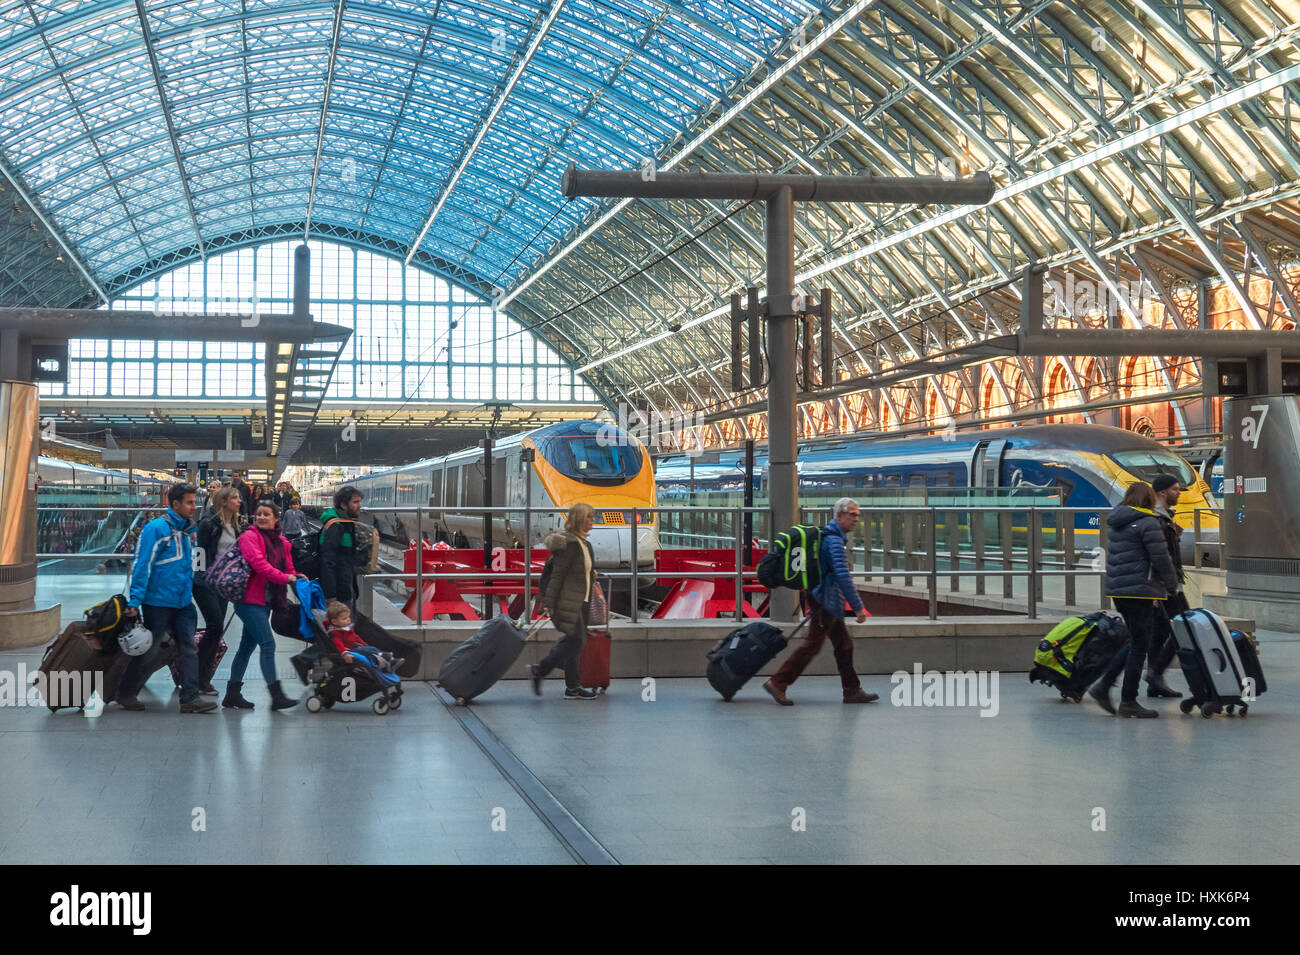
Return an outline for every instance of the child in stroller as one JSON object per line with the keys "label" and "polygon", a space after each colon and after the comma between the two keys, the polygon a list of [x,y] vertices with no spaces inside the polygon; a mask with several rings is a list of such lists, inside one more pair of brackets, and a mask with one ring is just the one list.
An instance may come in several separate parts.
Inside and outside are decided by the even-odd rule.
{"label": "child in stroller", "polygon": [[[307,658],[298,672],[309,687],[305,708],[312,713],[331,708],[336,702],[356,702],[378,694],[371,707],[378,716],[400,708],[402,695],[401,680],[394,671],[404,662],[363,643],[352,630],[350,612],[344,604],[335,603],[326,611],[313,610],[313,646],[308,652],[294,659]],[[327,622],[331,629],[327,636],[324,626]]]}

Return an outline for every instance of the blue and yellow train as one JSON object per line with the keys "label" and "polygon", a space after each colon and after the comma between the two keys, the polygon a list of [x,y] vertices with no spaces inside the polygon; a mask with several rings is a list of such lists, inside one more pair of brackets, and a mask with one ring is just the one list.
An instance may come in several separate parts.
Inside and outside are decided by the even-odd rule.
{"label": "blue and yellow train", "polygon": [[[801,495],[849,495],[867,488],[866,499],[891,489],[928,489],[932,497],[949,489],[1056,489],[1064,507],[1107,508],[1117,504],[1132,481],[1150,481],[1163,472],[1176,476],[1184,488],[1174,517],[1184,528],[1183,557],[1191,563],[1193,511],[1208,508],[1208,485],[1183,458],[1156,442],[1126,430],[1098,425],[1050,424],[893,440],[851,440],[801,448],[797,463]],[[689,485],[698,491],[743,489],[743,452],[723,452],[715,463],[694,465],[682,455],[660,458],[656,466],[656,481],[662,498],[680,500]],[[1098,545],[1098,516],[1079,513],[1076,522],[1076,546],[1083,550]],[[755,500],[766,499],[766,454],[756,453]],[[1218,517],[1201,510],[1201,541],[1218,541]]]}
{"label": "blue and yellow train", "polygon": [[[640,442],[615,426],[587,419],[563,422],[496,441],[492,453],[492,504],[509,508],[509,514],[493,516],[493,544],[518,548],[523,542],[523,510],[530,494],[532,507],[554,512],[533,514],[531,525],[532,544],[539,547],[545,535],[563,525],[563,512],[581,501],[595,508],[595,524],[589,536],[597,565],[603,568],[630,567],[632,546],[630,522],[637,521],[637,566],[652,566],[654,552],[659,546],[656,519],[635,509],[655,507],[656,495],[651,457]],[[385,513],[382,508],[421,506],[427,508],[421,533],[466,546],[482,545],[483,515],[458,510],[486,504],[482,449],[467,450],[374,473],[350,481],[366,495],[363,506],[371,515],[382,537],[401,545],[416,537],[415,513]],[[335,486],[304,491],[303,503],[329,507]],[[531,464],[523,461],[524,448],[535,452]]]}

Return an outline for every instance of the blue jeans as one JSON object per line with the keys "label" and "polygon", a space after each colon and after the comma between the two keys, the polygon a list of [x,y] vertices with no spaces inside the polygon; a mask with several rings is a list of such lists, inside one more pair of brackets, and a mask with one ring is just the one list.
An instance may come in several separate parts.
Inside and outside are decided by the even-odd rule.
{"label": "blue jeans", "polygon": [[152,634],[152,645],[148,652],[132,659],[125,669],[116,694],[118,698],[135,697],[151,672],[166,635],[170,633],[176,644],[179,655],[182,684],[180,698],[183,703],[190,702],[199,696],[198,673],[198,657],[195,637],[197,622],[197,612],[191,604],[181,608],[146,605],[141,607],[142,623]]}
{"label": "blue jeans", "polygon": [[275,639],[269,623],[269,608],[263,605],[240,602],[235,604],[235,612],[244,627],[241,640],[234,657],[229,678],[231,682],[242,682],[255,645],[260,649],[259,659],[263,676],[268,684],[278,682],[275,666]]}

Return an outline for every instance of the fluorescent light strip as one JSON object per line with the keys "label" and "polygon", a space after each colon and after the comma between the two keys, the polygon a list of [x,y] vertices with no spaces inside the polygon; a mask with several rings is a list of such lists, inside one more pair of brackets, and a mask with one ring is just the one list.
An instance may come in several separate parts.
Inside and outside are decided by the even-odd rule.
{"label": "fluorescent light strip", "polygon": [[[962,218],[979,208],[987,208],[1082,169],[1177,129],[1223,111],[1300,79],[1300,63],[1214,97],[1201,104],[1108,143],[997,190],[989,203],[984,206],[961,206],[940,214],[892,235],[795,275],[796,285],[895,246],[910,239]],[[577,368],[582,373],[662,340],[673,333],[664,332]],[[728,304],[683,323],[680,328],[684,330],[730,313]]]}
{"label": "fluorescent light strip", "polygon": [[519,80],[565,5],[566,0],[555,0],[552,9],[534,37],[523,57],[495,102],[487,118],[481,125],[472,143],[444,189],[436,205],[405,258],[405,264],[409,266],[424,238],[454,189],[459,179],[472,159]]}
{"label": "fluorescent light strip", "polygon": [[[738,115],[750,106],[875,2],[875,0],[859,0],[844,13],[765,78],[761,83],[743,97],[695,138],[661,166],[661,171],[668,171],[723,129]],[[499,303],[498,308],[503,308],[630,204],[631,199],[621,199],[582,233],[507,294]]]}

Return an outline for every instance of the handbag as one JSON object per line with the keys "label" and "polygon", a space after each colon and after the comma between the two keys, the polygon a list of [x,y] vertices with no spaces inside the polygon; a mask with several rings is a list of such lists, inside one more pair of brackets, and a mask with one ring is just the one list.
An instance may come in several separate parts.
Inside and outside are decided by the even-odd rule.
{"label": "handbag", "polygon": [[589,607],[588,626],[603,628],[609,626],[610,614],[608,603],[598,582],[594,582]]}
{"label": "handbag", "polygon": [[246,599],[248,585],[252,575],[252,570],[237,544],[227,549],[206,572],[205,580],[209,587],[220,597],[234,603],[241,603]]}

